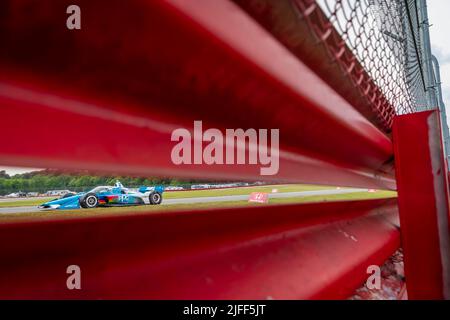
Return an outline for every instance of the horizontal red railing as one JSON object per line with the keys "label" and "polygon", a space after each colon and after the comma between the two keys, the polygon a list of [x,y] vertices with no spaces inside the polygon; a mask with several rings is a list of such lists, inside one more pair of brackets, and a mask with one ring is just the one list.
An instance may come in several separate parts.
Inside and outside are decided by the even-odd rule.
{"label": "horizontal red railing", "polygon": [[[79,1],[84,13],[82,30],[73,33],[61,25],[60,10],[65,9],[62,3],[43,1],[38,10],[28,11],[22,9],[34,1],[3,2],[0,9],[6,12],[1,35],[4,42],[0,50],[0,101],[2,108],[2,134],[13,138],[4,142],[0,148],[0,157],[3,164],[33,166],[95,169],[131,174],[154,174],[187,177],[259,179],[384,188],[395,188],[393,172],[386,164],[392,159],[392,147],[390,139],[367,120],[267,32],[230,1],[150,1],[134,0],[128,2],[125,14],[121,3],[113,2],[105,8],[102,1]],[[280,173],[276,176],[260,177],[258,166],[174,166],[169,157],[174,143],[169,140],[172,130],[178,127],[192,128],[194,120],[203,120],[205,127],[230,128],[280,129]],[[17,144],[17,141],[28,141],[32,135],[33,142]]]}
{"label": "horizontal red railing", "polygon": [[[0,1],[0,96],[1,136],[7,137],[0,146],[0,165],[83,169],[124,174],[308,183],[390,189],[396,188],[392,163],[393,156],[391,139],[375,125],[376,116],[370,119],[319,76],[232,1],[157,1],[129,0],[126,5],[119,1],[78,0],[83,15],[82,30],[68,31],[64,24],[65,2],[50,0]],[[346,298],[367,279],[366,266],[383,263],[399,246],[396,199],[210,210],[32,222],[0,224],[0,298],[109,298],[252,299]],[[202,120],[205,128],[280,129],[280,170],[275,176],[260,176],[260,165],[174,165],[171,160],[173,130],[180,127],[191,129],[195,120]],[[81,266],[83,289],[71,291],[66,288],[66,267],[73,264]]]}
{"label": "horizontal red railing", "polygon": [[352,104],[352,106],[379,128],[386,132],[390,132],[395,114],[395,109],[364,68],[322,10],[316,0],[275,1],[271,0],[232,0],[238,4],[283,44],[289,50],[309,67],[344,98]]}
{"label": "horizontal red railing", "polygon": [[[0,224],[0,255],[2,259],[0,266],[0,298],[141,298],[164,299],[301,299],[313,298],[328,299],[346,298],[366,281],[368,265],[380,265],[399,247],[399,238],[396,199],[254,207],[171,213],[162,213],[102,218],[89,218],[14,224]],[[66,290],[66,267],[77,264],[81,270],[82,290]]]}

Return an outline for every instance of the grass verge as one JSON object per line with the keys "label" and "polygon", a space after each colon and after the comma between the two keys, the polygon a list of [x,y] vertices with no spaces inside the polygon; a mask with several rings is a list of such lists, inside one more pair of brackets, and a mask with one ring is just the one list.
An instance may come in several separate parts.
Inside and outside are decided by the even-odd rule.
{"label": "grass verge", "polygon": [[0,202],[0,208],[3,207],[13,207],[32,206],[36,206],[56,198],[54,197],[43,197],[39,198],[35,198],[24,200],[18,200],[4,201]]}
{"label": "grass verge", "polygon": [[[336,187],[294,184],[293,184],[291,185],[277,185],[253,187],[231,188],[221,189],[203,190],[181,191],[175,191],[165,192],[163,196],[166,199],[186,198],[203,197],[227,196],[232,195],[246,195],[255,192],[266,192],[271,193],[273,189],[277,189],[280,192],[294,192],[305,191],[320,190],[333,189]],[[37,198],[17,201],[15,200],[0,202],[0,207],[11,207],[32,206],[36,206],[56,198],[54,197],[49,197],[47,198]]]}

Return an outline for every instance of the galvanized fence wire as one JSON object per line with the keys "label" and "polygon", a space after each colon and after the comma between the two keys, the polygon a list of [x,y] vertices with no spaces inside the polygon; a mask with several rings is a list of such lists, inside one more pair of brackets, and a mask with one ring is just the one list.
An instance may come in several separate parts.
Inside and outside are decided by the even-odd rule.
{"label": "galvanized fence wire", "polygon": [[[351,74],[352,62],[343,52],[350,51],[381,92],[382,97],[370,96],[371,107],[383,117],[385,122],[390,128],[394,114],[388,111],[394,109],[396,114],[410,113],[427,108],[426,97],[426,89],[423,71],[423,59],[422,55],[423,45],[420,36],[420,24],[417,3],[413,0],[296,0],[296,4],[303,12],[302,16],[309,20],[314,10],[322,10],[327,19],[318,23],[316,19],[309,21],[311,31],[315,33],[318,40],[326,46],[333,61],[341,65],[343,71]],[[370,94],[356,73],[351,76],[355,86],[363,92]],[[334,35],[338,34],[340,39],[329,40]]]}

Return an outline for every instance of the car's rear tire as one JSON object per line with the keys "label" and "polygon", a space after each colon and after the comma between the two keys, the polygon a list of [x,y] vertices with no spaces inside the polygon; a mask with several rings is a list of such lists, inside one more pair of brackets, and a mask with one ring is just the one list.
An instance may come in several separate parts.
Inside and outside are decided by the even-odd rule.
{"label": "car's rear tire", "polygon": [[162,195],[160,193],[156,192],[151,192],[149,196],[149,200],[150,204],[154,205],[158,205],[161,204],[162,200]]}
{"label": "car's rear tire", "polygon": [[89,209],[97,207],[99,203],[98,198],[95,193],[87,193],[87,194],[81,197],[79,201],[81,207],[84,208]]}

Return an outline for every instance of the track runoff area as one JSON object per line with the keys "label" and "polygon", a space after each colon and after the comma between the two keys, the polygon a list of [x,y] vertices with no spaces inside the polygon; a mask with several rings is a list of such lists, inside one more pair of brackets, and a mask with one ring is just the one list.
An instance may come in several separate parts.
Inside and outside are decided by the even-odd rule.
{"label": "track runoff area", "polygon": [[[91,209],[63,210],[40,210],[37,206],[53,198],[41,198],[5,199],[0,199],[0,221],[5,221],[10,219],[31,218],[77,217],[104,214],[126,214],[132,211],[133,214],[154,211],[187,210],[195,208],[204,210],[224,207],[266,205],[308,202],[316,202],[338,200],[352,200],[386,198],[395,197],[397,193],[390,191],[367,189],[344,188],[327,186],[319,186],[295,184],[274,185],[251,187],[242,187],[219,189],[180,191],[172,191],[164,192],[162,204],[154,206],[150,205],[117,207],[107,207]],[[267,200],[262,203],[254,202],[249,199],[256,193],[267,195]]]}

